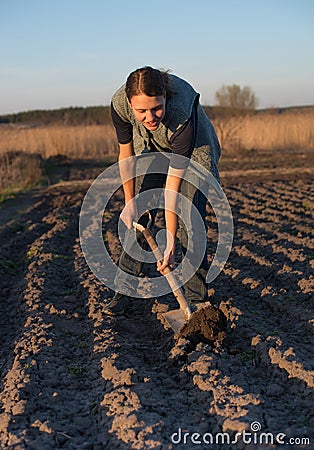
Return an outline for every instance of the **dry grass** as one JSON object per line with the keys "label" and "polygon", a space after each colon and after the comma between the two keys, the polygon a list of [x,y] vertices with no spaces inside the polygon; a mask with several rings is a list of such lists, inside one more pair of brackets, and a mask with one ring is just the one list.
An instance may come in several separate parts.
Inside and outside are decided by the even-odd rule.
{"label": "dry grass", "polygon": [[[310,150],[314,148],[314,108],[302,110],[285,110],[281,114],[261,111],[253,115],[247,115],[217,118],[213,120],[219,139],[224,150],[252,149],[265,150],[296,149]],[[113,125],[106,125],[56,126],[34,127],[28,127],[16,125],[0,125],[0,153],[21,150],[30,153],[36,153],[45,158],[59,154],[63,154],[72,159],[101,159],[106,156],[117,154],[118,147]]]}
{"label": "dry grass", "polygon": [[0,153],[19,150],[29,153],[36,153],[45,158],[59,154],[63,154],[72,159],[99,159],[117,152],[117,146],[114,129],[111,125],[52,126],[38,127],[28,127],[16,125],[4,125],[0,127]]}
{"label": "dry grass", "polygon": [[84,159],[101,160],[117,154],[117,143],[114,130],[111,125],[69,126],[59,126],[29,127],[17,125],[1,125],[0,130],[0,202],[10,197],[15,193],[43,183],[47,183],[48,178],[46,173],[45,160],[56,155],[64,155],[69,159]]}
{"label": "dry grass", "polygon": [[[0,195],[38,184],[45,178],[45,172],[43,160],[56,155],[63,155],[70,159],[85,159],[100,160],[117,155],[118,149],[117,141],[113,125],[47,126],[35,127],[16,125],[0,125]],[[213,122],[223,149],[227,155],[239,150],[243,151],[252,149],[273,151],[288,150],[299,150],[306,151],[314,149],[314,108],[299,110],[285,110],[281,113],[269,111],[262,111],[255,114],[229,117],[216,117]]]}
{"label": "dry grass", "polygon": [[6,152],[0,155],[0,202],[10,197],[15,193],[25,189],[33,187],[40,184],[46,180],[44,165],[42,158],[37,154],[31,154],[22,151],[18,152]]}
{"label": "dry grass", "polygon": [[314,108],[307,110],[285,110],[282,114],[262,111],[256,114],[231,117],[224,117],[213,120],[213,122],[223,149],[231,151],[240,149],[277,150],[314,150]]}

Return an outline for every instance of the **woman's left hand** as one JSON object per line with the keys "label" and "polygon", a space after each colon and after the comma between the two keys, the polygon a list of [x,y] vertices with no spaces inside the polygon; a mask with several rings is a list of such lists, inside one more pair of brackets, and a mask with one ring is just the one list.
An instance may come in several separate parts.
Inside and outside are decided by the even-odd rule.
{"label": "woman's left hand", "polygon": [[174,251],[165,251],[163,260],[157,262],[157,270],[162,273],[165,268],[168,267],[172,270],[175,268],[174,253]]}

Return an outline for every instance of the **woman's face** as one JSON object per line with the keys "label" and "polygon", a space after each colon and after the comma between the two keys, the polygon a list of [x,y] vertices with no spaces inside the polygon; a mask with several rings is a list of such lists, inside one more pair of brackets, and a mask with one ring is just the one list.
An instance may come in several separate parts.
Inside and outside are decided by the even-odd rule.
{"label": "woman's face", "polygon": [[132,97],[130,103],[135,116],[137,120],[145,126],[148,130],[152,131],[156,130],[161,122],[165,115],[166,107],[166,100],[164,95],[155,97],[148,96],[144,94],[140,94]]}

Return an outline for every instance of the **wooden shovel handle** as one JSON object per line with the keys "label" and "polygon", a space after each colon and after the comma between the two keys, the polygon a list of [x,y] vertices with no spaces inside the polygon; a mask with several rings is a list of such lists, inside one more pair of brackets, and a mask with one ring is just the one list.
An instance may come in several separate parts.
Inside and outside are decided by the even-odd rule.
{"label": "wooden shovel handle", "polygon": [[[187,301],[184,296],[184,294],[181,288],[177,286],[177,282],[169,266],[167,266],[161,273],[164,275],[168,275],[167,278],[169,284],[175,297],[179,304],[181,309],[182,309],[188,318],[189,318],[191,314],[191,310],[189,305]],[[147,228],[141,229],[141,230],[149,246],[153,252],[155,256],[157,261],[161,260],[163,259],[163,255],[149,229]]]}

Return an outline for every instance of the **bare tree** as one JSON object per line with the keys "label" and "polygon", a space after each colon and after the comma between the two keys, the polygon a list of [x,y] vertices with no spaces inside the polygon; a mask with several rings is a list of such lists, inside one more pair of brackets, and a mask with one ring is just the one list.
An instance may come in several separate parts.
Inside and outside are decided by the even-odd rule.
{"label": "bare tree", "polygon": [[241,87],[235,84],[227,86],[223,85],[216,93],[215,95],[217,106],[234,109],[255,109],[258,103],[258,101],[252,89],[248,86]]}
{"label": "bare tree", "polygon": [[238,137],[238,133],[242,127],[242,116],[229,115],[231,116],[217,116],[213,121],[215,128],[222,150],[225,150],[229,152],[236,151],[240,149],[240,142]]}

